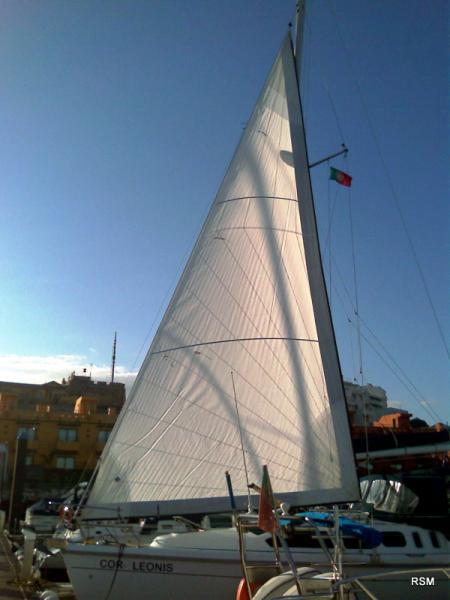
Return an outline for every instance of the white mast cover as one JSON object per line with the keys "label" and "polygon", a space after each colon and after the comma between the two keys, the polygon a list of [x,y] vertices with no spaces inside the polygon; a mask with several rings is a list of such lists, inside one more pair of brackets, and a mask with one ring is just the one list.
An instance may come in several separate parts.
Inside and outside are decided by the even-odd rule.
{"label": "white mast cover", "polygon": [[[246,497],[247,490],[231,374],[234,378],[250,482],[260,483],[263,464],[267,464],[275,494],[295,504],[314,504],[356,500],[359,494],[339,366],[323,283],[315,222],[302,229],[299,208],[303,198],[301,189],[297,192],[296,180],[305,186],[305,199],[311,201],[305,144],[301,141],[302,156],[293,160],[291,130],[304,136],[291,43],[287,37],[273,66],[195,246],[126,403],[104,452],[85,516],[101,515],[94,507],[120,507],[121,514],[148,514],[152,512],[182,511],[230,509],[224,472],[230,471],[235,495]],[[310,279],[322,281],[318,310],[313,308]],[[318,251],[305,257],[304,240],[308,235]]]}

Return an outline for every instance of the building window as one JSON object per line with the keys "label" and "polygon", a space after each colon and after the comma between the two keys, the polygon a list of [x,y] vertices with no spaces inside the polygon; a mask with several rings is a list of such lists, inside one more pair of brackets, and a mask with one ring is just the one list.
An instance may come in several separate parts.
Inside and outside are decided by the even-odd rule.
{"label": "building window", "polygon": [[76,441],[77,439],[77,433],[75,429],[71,429],[63,428],[59,430],[59,441],[70,442]]}
{"label": "building window", "polygon": [[33,464],[33,456],[31,454],[27,454],[25,457],[25,466],[32,466]]}
{"label": "building window", "polygon": [[17,430],[17,438],[24,438],[28,440],[35,440],[36,438],[36,429],[33,427],[19,427]]}
{"label": "building window", "polygon": [[56,466],[58,469],[62,469],[71,470],[75,468],[75,461],[74,457],[66,456],[58,456],[56,460]]}
{"label": "building window", "polygon": [[97,441],[101,443],[106,443],[110,434],[110,431],[108,430],[99,430],[98,433],[97,437]]}

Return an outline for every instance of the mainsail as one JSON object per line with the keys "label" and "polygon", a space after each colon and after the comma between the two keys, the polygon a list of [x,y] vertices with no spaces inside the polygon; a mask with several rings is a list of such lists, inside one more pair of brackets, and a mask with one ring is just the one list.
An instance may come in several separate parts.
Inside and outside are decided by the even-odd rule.
{"label": "mainsail", "polygon": [[[298,86],[291,41],[287,36],[275,61],[194,248],[122,412],[105,449],[84,517],[112,516],[119,507],[121,515],[169,514],[230,509],[224,472],[229,470],[237,500],[247,502],[247,486],[241,450],[245,453],[250,481],[260,482],[262,464],[268,465],[275,494],[296,506],[357,500],[359,493],[340,371],[323,278],[312,198]],[[242,450],[231,373],[235,381],[243,443]]]}

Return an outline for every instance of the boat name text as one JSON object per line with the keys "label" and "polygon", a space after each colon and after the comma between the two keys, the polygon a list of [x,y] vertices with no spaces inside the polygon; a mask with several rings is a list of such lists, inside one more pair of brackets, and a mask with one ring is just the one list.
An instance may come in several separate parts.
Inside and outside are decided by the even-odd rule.
{"label": "boat name text", "polygon": [[152,572],[165,573],[173,573],[173,563],[154,562],[144,561],[133,561],[131,565],[131,569],[127,568],[128,566],[122,560],[110,559],[100,559],[100,566],[102,569],[127,570],[150,573]]}

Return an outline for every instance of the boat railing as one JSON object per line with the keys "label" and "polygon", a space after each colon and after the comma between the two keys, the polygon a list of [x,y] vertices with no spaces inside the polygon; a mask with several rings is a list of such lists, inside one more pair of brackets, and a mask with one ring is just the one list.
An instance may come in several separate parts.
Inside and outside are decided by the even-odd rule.
{"label": "boat railing", "polygon": [[[281,550],[287,554],[286,559],[288,569],[290,569],[293,561],[286,539],[281,539],[285,534],[285,527],[281,527],[278,531],[272,533],[272,546],[274,553],[274,560],[273,564],[255,562],[250,563],[247,557],[245,538],[246,532],[258,528],[258,515],[250,513],[236,515],[235,520],[238,533],[240,560],[250,600],[253,596],[252,591],[254,584],[257,588],[271,578],[282,573],[283,569],[281,554]],[[340,565],[337,559],[336,546],[333,532],[328,528],[324,527],[320,528],[315,522],[305,517],[288,516],[290,522],[306,523],[313,530],[312,539],[316,539],[320,547],[330,564],[333,572],[333,578],[339,579]],[[326,544],[330,539],[334,552],[330,551]]]}
{"label": "boat railing", "polygon": [[[320,598],[320,600],[340,598],[342,590],[360,593],[361,592],[370,600],[378,600],[379,596],[370,591],[364,583],[366,581],[381,580],[385,578],[420,575],[423,578],[426,574],[437,573],[444,574],[450,581],[450,569],[443,567],[429,567],[431,568],[407,569],[393,571],[389,570],[382,572],[343,578],[336,580],[331,579],[328,593],[321,588],[314,591],[309,591],[305,593],[279,596],[272,596],[270,600],[305,600],[311,598]],[[320,582],[317,578],[307,576],[303,578],[303,582]],[[362,598],[359,594],[357,598]],[[321,582],[323,585],[323,578]]]}
{"label": "boat railing", "polygon": [[[261,585],[271,578],[282,573],[282,559],[280,555],[284,552],[290,553],[287,547],[285,533],[286,527],[298,523],[307,524],[308,528],[312,533],[311,537],[317,541],[331,565],[331,572],[321,576],[317,574],[307,573],[300,573],[289,564],[288,570],[294,574],[298,592],[288,596],[283,596],[278,600],[303,600],[309,598],[331,599],[340,598],[366,598],[370,600],[377,600],[377,596],[369,588],[367,583],[389,577],[417,576],[423,577],[432,573],[444,574],[446,578],[450,579],[450,569],[445,567],[435,567],[407,569],[393,571],[389,569],[379,573],[371,573],[347,577],[342,574],[343,563],[337,547],[347,535],[341,536],[342,532],[333,527],[328,527],[318,524],[304,516],[300,517],[292,516],[286,517],[290,521],[272,534],[272,545],[274,552],[274,564],[249,563],[247,558],[245,536],[246,532],[258,528],[257,515],[248,513],[236,516],[236,524],[239,535],[239,547],[241,564],[247,586],[249,599],[253,598],[253,590]],[[332,547],[327,546],[328,539],[332,541]]]}
{"label": "boat railing", "polygon": [[193,521],[183,516],[173,516],[173,520],[179,523],[181,523],[197,531],[204,531],[204,526],[203,528],[200,524]]}
{"label": "boat railing", "polygon": [[236,527],[238,532],[240,560],[247,587],[249,599],[253,598],[253,588],[262,584],[269,579],[282,573],[282,567],[278,542],[276,533],[272,533],[272,541],[275,557],[273,564],[254,562],[250,564],[246,557],[246,551],[245,534],[253,529],[257,528],[257,515],[250,513],[236,515],[235,519]]}

